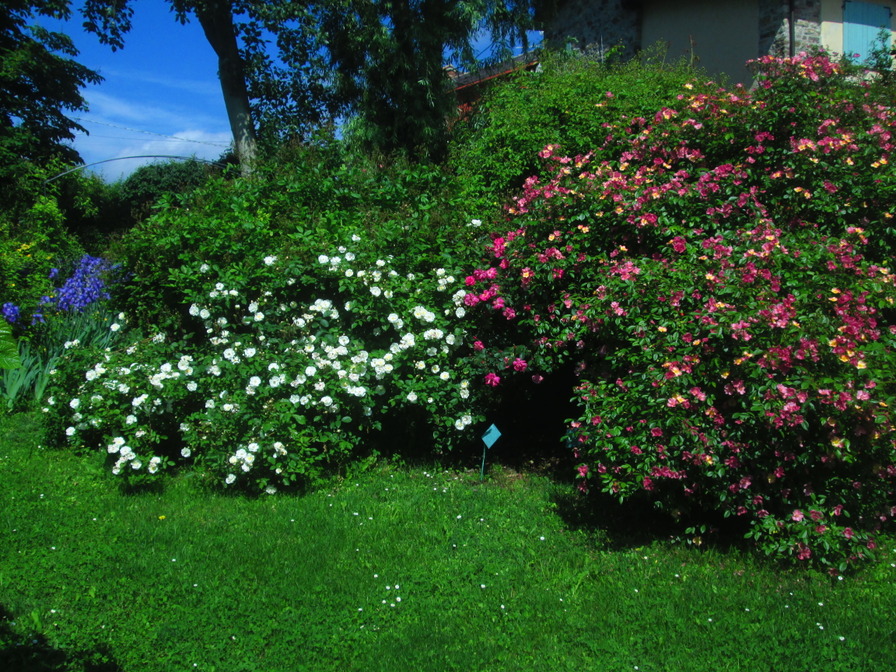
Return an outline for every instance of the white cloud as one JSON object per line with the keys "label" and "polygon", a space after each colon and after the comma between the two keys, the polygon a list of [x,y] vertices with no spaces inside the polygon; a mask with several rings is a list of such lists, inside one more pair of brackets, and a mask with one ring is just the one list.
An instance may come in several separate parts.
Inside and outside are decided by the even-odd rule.
{"label": "white cloud", "polygon": [[193,157],[212,161],[217,160],[230,144],[231,136],[229,132],[212,132],[205,130],[185,129],[171,133],[173,137],[129,137],[79,136],[75,145],[85,163],[105,162],[89,168],[107,180],[114,181],[125,178],[140,166],[167,159],[151,157],[166,156]]}

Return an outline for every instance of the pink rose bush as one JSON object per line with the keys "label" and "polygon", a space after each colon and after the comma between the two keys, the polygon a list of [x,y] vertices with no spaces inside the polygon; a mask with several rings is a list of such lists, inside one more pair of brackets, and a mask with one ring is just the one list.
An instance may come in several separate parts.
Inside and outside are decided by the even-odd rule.
{"label": "pink rose bush", "polygon": [[532,379],[571,367],[575,372],[573,432],[580,489],[605,491],[625,500],[644,492],[680,520],[698,526],[721,515],[741,524],[746,535],[768,555],[822,564],[837,571],[872,554],[874,532],[892,523],[896,458],[892,372],[896,366],[896,277],[890,264],[896,247],[896,175],[891,167],[895,111],[872,85],[846,77],[839,65],[823,55],[802,55],[789,59],[764,58],[754,64],[761,85],[754,91],[693,84],[682,90],[677,106],[660,109],[653,118],[622,118],[607,124],[605,142],[586,155],[568,157],[554,144],[543,148],[544,173],[530,178],[508,209],[508,222],[493,234],[481,267],[467,277],[465,304],[479,321],[476,355],[493,377],[485,381],[499,390],[514,373]]}

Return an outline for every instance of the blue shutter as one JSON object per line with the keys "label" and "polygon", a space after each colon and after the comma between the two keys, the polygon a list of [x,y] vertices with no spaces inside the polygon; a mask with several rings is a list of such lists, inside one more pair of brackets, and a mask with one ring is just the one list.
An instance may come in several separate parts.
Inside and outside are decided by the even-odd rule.
{"label": "blue shutter", "polygon": [[891,30],[891,10],[887,6],[852,0],[847,0],[844,4],[844,20],[843,24],[844,38],[844,53],[849,56],[855,56],[859,62],[863,62],[870,57],[872,48],[879,35],[881,29]]}

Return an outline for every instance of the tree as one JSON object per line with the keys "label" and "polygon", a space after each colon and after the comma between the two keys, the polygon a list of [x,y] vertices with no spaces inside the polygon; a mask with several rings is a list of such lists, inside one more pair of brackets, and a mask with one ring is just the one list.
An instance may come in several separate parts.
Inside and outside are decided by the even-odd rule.
{"label": "tree", "polygon": [[480,66],[474,51],[474,43],[491,38],[495,59],[506,59],[518,43],[526,46],[526,30],[534,26],[534,3],[530,0],[512,0],[505,2],[482,0],[337,0],[321,3],[316,15],[326,48],[331,74],[331,91],[335,105],[343,115],[355,118],[351,132],[367,148],[385,152],[402,151],[416,157],[441,158],[446,140],[446,120],[453,111],[455,100],[444,66],[447,53],[458,60],[457,64],[472,69]]}
{"label": "tree", "polygon": [[[413,155],[438,155],[444,144],[444,124],[453,100],[442,65],[447,50],[455,53],[467,66],[476,63],[473,46],[476,37],[487,34],[497,43],[499,55],[506,55],[516,42],[525,43],[525,30],[532,26],[534,0],[495,2],[491,0],[364,0],[169,0],[179,21],[195,16],[219,59],[219,74],[238,159],[244,167],[251,165],[257,151],[258,126],[263,125],[267,135],[307,137],[313,130],[338,118],[357,117],[359,133],[367,146],[386,152],[403,150]],[[84,8],[85,26],[114,48],[120,48],[131,21],[130,0],[87,0]]]}
{"label": "tree", "polygon": [[85,130],[65,114],[70,111],[82,111],[87,108],[79,89],[89,83],[98,83],[102,79],[97,73],[72,60],[78,53],[69,37],[28,23],[40,16],[61,19],[69,18],[68,3],[64,0],[6,0],[0,7],[0,166],[7,177],[23,160],[44,163],[54,157],[76,162],[80,160],[74,149],[65,143],[74,138],[73,131]]}

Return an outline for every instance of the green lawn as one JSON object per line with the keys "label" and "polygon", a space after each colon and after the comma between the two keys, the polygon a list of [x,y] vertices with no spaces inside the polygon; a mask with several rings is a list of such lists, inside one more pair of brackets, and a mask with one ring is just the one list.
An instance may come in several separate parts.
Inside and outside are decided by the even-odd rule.
{"label": "green lawn", "polygon": [[305,497],[278,496],[252,499],[209,493],[196,478],[172,477],[158,493],[124,494],[102,468],[102,456],[79,456],[39,447],[35,416],[17,415],[0,422],[0,670],[182,671],[425,670],[775,671],[892,670],[896,654],[896,553],[887,548],[883,562],[841,580],[821,574],[783,570],[739,553],[690,548],[659,539],[635,546],[617,531],[572,531],[564,519],[568,489],[543,478],[494,467],[483,484],[475,464],[469,473],[385,465]]}

